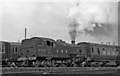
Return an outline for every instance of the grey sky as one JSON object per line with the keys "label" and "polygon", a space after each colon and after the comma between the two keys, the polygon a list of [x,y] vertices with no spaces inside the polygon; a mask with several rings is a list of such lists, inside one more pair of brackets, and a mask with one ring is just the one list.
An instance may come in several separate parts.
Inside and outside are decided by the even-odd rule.
{"label": "grey sky", "polygon": [[68,3],[44,2],[11,2],[13,3],[8,2],[10,3],[5,3],[3,7],[2,20],[2,27],[3,35],[2,39],[4,40],[13,41],[11,40],[15,41],[20,40],[24,38],[24,28],[27,27],[27,37],[38,36],[48,37],[56,39],[60,38],[66,40],[70,40],[67,28],[67,21],[66,17],[68,13],[70,7],[71,7],[75,4],[73,3]]}
{"label": "grey sky", "polygon": [[[69,13],[70,8],[76,6],[76,2],[18,2],[12,1],[14,2],[4,2],[2,8],[2,27],[0,25],[0,28],[2,28],[2,36],[2,40],[9,41],[21,41],[24,37],[24,28],[27,27],[27,38],[33,37],[35,36],[42,37],[46,37],[56,39],[61,39],[67,42],[70,42],[71,40],[70,36],[68,32],[68,21],[67,16]],[[94,37],[87,35],[83,34],[78,37],[77,38],[77,42],[83,41],[98,42],[102,42]],[[108,39],[106,38],[105,38],[104,41]],[[0,33],[1,35],[1,31]]]}

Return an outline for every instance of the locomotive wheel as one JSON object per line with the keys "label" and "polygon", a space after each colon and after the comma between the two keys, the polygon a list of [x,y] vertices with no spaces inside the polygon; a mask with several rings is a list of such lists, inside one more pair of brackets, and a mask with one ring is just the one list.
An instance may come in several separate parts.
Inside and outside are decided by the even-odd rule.
{"label": "locomotive wheel", "polygon": [[116,61],[116,65],[119,66],[120,66],[120,61]]}
{"label": "locomotive wheel", "polygon": [[28,65],[29,65],[27,60],[24,61],[23,60],[20,66],[23,67],[28,67]]}
{"label": "locomotive wheel", "polygon": [[39,61],[33,61],[32,64],[33,67],[38,67],[39,65]]}

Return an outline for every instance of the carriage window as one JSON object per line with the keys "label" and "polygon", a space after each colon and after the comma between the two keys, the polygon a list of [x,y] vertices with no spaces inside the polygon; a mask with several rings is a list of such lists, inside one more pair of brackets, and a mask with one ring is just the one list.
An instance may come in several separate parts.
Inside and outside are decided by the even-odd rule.
{"label": "carriage window", "polygon": [[55,43],[53,41],[53,47],[56,47]]}
{"label": "carriage window", "polygon": [[14,47],[13,49],[13,53],[16,53],[17,51],[17,47]]}
{"label": "carriage window", "polygon": [[115,50],[118,51],[118,49]]}
{"label": "carriage window", "polygon": [[105,48],[102,49],[105,50]]}
{"label": "carriage window", "polygon": [[5,47],[2,48],[2,53],[5,53]]}
{"label": "carriage window", "polygon": [[21,56],[23,53],[20,53]]}
{"label": "carriage window", "polygon": [[115,52],[115,55],[118,55],[118,52]]}
{"label": "carriage window", "polygon": [[92,54],[94,51],[93,46],[92,48]]}
{"label": "carriage window", "polygon": [[17,52],[17,46],[16,48],[16,54]]}
{"label": "carriage window", "polygon": [[2,53],[4,53],[4,49],[2,47]]}
{"label": "carriage window", "polygon": [[54,43],[52,41],[51,43],[52,47],[55,47]]}
{"label": "carriage window", "polygon": [[29,50],[26,51],[29,52]]}
{"label": "carriage window", "polygon": [[80,48],[79,51],[80,54],[82,52]]}
{"label": "carriage window", "polygon": [[110,55],[111,55],[110,51],[108,51],[107,54]]}
{"label": "carriage window", "polygon": [[40,40],[37,45],[37,46],[41,46],[42,44]]}
{"label": "carriage window", "polygon": [[50,41],[47,41],[47,45],[50,46]]}
{"label": "carriage window", "polygon": [[115,52],[113,50],[112,54],[115,55]]}
{"label": "carriage window", "polygon": [[102,54],[106,55],[106,52],[104,47],[102,53]]}
{"label": "carriage window", "polygon": [[34,57],[36,55],[31,55]]}
{"label": "carriage window", "polygon": [[66,54],[68,52],[66,49]]}
{"label": "carriage window", "polygon": [[63,50],[61,50],[61,53],[63,53]]}
{"label": "carriage window", "polygon": [[99,55],[100,53],[100,52],[99,48],[97,48],[98,52]]}
{"label": "carriage window", "polygon": [[[36,46],[41,46],[41,43],[40,43]],[[31,48],[32,48],[32,47],[31,46]]]}
{"label": "carriage window", "polygon": [[58,50],[57,48],[57,52],[58,54]]}
{"label": "carriage window", "polygon": [[13,51],[14,54],[14,48],[12,49]]}

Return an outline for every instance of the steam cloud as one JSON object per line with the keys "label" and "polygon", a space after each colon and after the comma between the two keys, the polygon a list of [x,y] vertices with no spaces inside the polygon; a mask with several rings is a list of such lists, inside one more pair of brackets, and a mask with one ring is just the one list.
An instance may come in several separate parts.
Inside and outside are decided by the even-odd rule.
{"label": "steam cloud", "polygon": [[84,34],[93,36],[98,38],[102,37],[106,37],[113,36],[110,34],[115,34],[117,29],[118,23],[118,9],[117,2],[83,2],[79,3],[79,5],[72,8],[71,8],[68,16],[69,22],[69,28],[70,28],[69,32],[72,40],[75,40],[78,35],[84,33]]}

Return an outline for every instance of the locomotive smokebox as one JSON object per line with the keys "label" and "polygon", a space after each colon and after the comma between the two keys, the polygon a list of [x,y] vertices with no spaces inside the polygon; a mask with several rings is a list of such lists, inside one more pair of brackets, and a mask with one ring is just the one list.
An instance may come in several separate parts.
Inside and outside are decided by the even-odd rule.
{"label": "locomotive smokebox", "polygon": [[71,44],[75,44],[75,41],[71,41]]}

